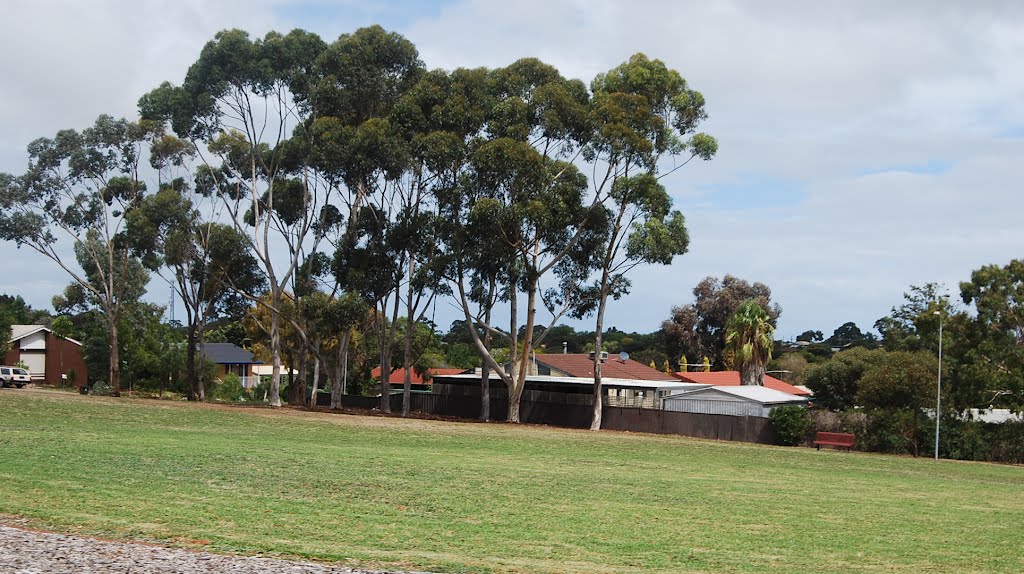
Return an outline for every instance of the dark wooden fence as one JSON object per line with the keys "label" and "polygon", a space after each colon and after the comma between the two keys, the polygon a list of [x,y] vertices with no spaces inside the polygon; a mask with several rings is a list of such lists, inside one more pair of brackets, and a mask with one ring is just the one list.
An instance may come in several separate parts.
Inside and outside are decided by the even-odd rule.
{"label": "dark wooden fence", "polygon": [[[602,412],[602,428],[609,430],[680,435],[700,438],[770,444],[775,444],[776,438],[770,422],[766,418],[674,412],[663,410],[605,406]],[[590,428],[592,405],[580,404],[579,398],[568,394],[565,400],[550,400],[559,398],[557,393],[536,393],[544,396],[528,397],[526,392],[521,405],[521,417],[522,422],[573,428]],[[412,393],[411,398],[411,411],[430,415],[473,420],[480,417],[480,397],[423,393]],[[345,395],[342,402],[344,407],[371,410],[379,407],[379,398]],[[508,404],[504,396],[490,400],[491,420],[505,420]],[[402,412],[402,394],[395,394],[390,397],[392,412]],[[320,395],[318,405],[329,406],[329,396]]]}
{"label": "dark wooden fence", "polygon": [[770,422],[767,418],[744,416],[736,416],[678,412],[648,409],[605,407],[602,412],[602,429],[651,433],[660,434],[674,434],[702,438],[770,444],[776,444],[776,438]]}

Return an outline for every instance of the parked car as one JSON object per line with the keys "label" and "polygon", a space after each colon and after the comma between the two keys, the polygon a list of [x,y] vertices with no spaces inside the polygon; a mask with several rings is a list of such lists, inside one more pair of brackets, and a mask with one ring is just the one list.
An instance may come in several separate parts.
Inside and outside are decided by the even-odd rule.
{"label": "parked car", "polygon": [[15,386],[20,389],[30,382],[30,376],[27,370],[18,367],[4,366],[0,366],[0,387]]}

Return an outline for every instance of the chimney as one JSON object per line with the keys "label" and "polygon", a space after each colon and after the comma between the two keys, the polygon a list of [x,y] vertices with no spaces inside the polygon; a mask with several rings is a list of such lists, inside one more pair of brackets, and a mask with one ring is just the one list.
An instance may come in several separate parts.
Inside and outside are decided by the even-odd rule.
{"label": "chimney", "polygon": [[568,345],[567,341],[563,341],[563,354],[567,354],[567,345]]}

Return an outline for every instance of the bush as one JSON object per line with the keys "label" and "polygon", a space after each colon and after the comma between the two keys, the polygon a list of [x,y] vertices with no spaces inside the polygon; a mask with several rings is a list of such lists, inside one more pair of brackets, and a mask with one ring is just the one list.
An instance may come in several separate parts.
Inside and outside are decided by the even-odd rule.
{"label": "bush", "polygon": [[105,381],[95,381],[90,390],[91,394],[99,396],[113,396],[113,388]]}
{"label": "bush", "polygon": [[233,373],[229,373],[222,378],[220,382],[215,385],[212,393],[215,400],[226,402],[240,402],[248,398],[248,394],[241,384],[241,380],[239,376]]}
{"label": "bush", "polygon": [[804,441],[809,422],[809,417],[806,408],[794,405],[785,405],[773,409],[769,416],[779,444],[787,446],[799,445]]}

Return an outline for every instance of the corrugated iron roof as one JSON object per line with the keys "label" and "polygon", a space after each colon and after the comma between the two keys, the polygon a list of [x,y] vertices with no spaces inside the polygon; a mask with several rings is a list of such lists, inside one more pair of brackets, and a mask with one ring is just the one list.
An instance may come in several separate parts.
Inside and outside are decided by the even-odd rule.
{"label": "corrugated iron roof", "polygon": [[[602,378],[632,379],[650,381],[672,381],[675,377],[631,359],[623,360],[616,355],[610,355],[602,365]],[[537,363],[546,365],[573,377],[590,378],[594,377],[593,368],[593,358],[588,354],[542,354],[536,355]]]}
{"label": "corrugated iron roof", "polygon": [[[678,372],[674,375],[681,380],[715,386],[740,386],[740,373],[736,371],[720,371],[716,372]],[[764,387],[792,395],[805,397],[813,394],[809,390],[804,390],[768,375],[764,376]]]}
{"label": "corrugated iron roof", "polygon": [[760,386],[715,386],[686,392],[669,396],[665,400],[700,398],[704,397],[724,394],[741,398],[748,401],[765,405],[780,404],[797,404],[807,402],[805,398],[769,388]]}

